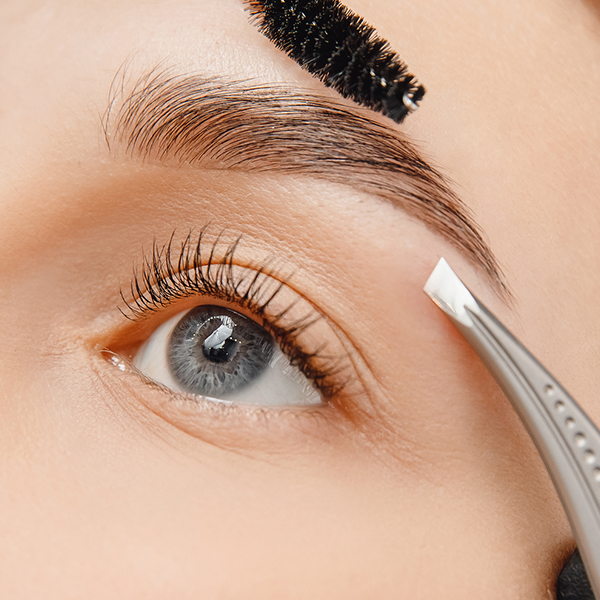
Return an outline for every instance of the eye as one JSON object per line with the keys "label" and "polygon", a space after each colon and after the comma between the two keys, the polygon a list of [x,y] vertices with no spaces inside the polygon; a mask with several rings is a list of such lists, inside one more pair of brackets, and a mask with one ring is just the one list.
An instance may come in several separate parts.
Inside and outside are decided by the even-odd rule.
{"label": "eye", "polygon": [[312,405],[323,403],[322,397],[298,367],[292,365],[270,333],[257,322],[238,312],[225,307],[213,305],[201,305],[177,315],[158,327],[134,355],[133,364],[143,375],[174,390],[226,402],[267,406]]}
{"label": "eye", "polygon": [[271,257],[270,251],[256,264],[257,242],[244,247],[239,236],[228,242],[226,232],[219,233],[208,243],[206,227],[194,241],[191,233],[176,247],[172,237],[164,246],[154,245],[150,254],[143,257],[141,267],[135,267],[130,286],[120,291],[125,307],[120,309],[130,324],[118,329],[105,346],[109,360],[123,369],[129,360],[145,381],[152,380],[176,392],[238,405],[279,406],[340,405],[341,398],[360,393],[361,385],[348,386],[357,379],[353,377],[354,365],[347,351],[347,341],[339,329],[308,298],[308,294],[290,284],[289,269]]}

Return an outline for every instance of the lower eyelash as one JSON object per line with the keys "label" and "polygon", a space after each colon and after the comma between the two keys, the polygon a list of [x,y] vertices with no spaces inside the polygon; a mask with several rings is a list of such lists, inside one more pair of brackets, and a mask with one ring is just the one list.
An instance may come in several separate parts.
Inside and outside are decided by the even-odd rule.
{"label": "lower eyelash", "polygon": [[300,297],[273,314],[269,314],[269,308],[285,287],[289,277],[277,280],[266,272],[274,267],[275,259],[268,259],[256,267],[241,267],[234,262],[234,256],[241,240],[241,235],[228,245],[224,243],[225,232],[221,231],[210,244],[209,251],[205,252],[207,230],[205,226],[194,239],[191,230],[176,251],[174,231],[171,235],[168,242],[161,246],[154,242],[151,254],[143,257],[141,269],[134,269],[129,299],[121,289],[121,296],[126,309],[119,309],[126,318],[135,321],[140,321],[182,299],[199,296],[220,300],[245,309],[262,321],[263,326],[271,333],[292,365],[297,367],[315,386],[325,398],[330,399],[339,394],[349,381],[344,375],[346,368],[342,357],[326,355],[323,347],[309,353],[303,349],[298,339],[302,333],[322,319],[321,315],[314,309],[288,322],[288,316]]}

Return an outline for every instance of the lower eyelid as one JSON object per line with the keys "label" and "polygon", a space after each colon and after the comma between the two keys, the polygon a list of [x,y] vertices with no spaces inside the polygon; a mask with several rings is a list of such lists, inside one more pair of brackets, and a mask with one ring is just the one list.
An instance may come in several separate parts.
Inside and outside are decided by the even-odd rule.
{"label": "lower eyelid", "polygon": [[[219,403],[190,395],[175,392],[141,376],[122,352],[117,353],[97,339],[97,345],[90,347],[92,357],[96,357],[93,368],[110,397],[127,406],[135,414],[146,410],[149,416],[142,419],[143,425],[148,425],[162,437],[171,428],[191,437],[221,448],[255,454],[259,452],[269,456],[283,452],[305,452],[316,443],[324,452],[333,444],[360,448],[380,432],[380,419],[370,390],[373,383],[368,369],[364,380],[362,359],[348,342],[344,345],[344,335],[342,331],[336,338],[344,354],[344,363],[351,372],[351,382],[337,396],[318,406],[266,407]],[[319,326],[331,328],[330,336],[336,327],[324,318]],[[129,328],[140,324],[130,323]]]}
{"label": "lower eyelid", "polygon": [[277,408],[215,402],[196,396],[175,392],[140,375],[129,361],[105,349],[99,350],[93,369],[112,395],[127,403],[135,402],[146,409],[166,425],[171,426],[192,437],[222,448],[232,450],[244,449],[253,453],[263,451],[269,454],[278,453],[288,447],[295,452],[298,444],[313,440],[330,444],[339,436],[346,438],[354,428],[339,408],[330,405],[281,407]]}

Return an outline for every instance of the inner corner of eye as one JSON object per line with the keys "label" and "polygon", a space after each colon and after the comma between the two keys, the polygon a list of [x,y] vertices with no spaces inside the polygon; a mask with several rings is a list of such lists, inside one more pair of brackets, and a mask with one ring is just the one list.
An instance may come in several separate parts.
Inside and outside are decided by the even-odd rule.
{"label": "inner corner of eye", "polygon": [[142,375],[175,391],[234,404],[265,406],[311,406],[323,404],[323,396],[302,372],[300,368],[291,364],[272,335],[260,324],[235,310],[215,305],[202,305],[177,314],[154,330],[133,355],[132,364]]}

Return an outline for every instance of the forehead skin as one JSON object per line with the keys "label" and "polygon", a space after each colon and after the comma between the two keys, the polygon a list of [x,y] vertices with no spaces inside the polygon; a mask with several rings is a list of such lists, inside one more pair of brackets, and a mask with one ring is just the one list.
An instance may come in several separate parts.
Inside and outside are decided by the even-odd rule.
{"label": "forehead skin", "polygon": [[[101,125],[116,72],[125,65],[135,77],[160,64],[205,74],[287,85],[337,98],[272,47],[249,23],[238,0],[92,2],[7,0],[0,7],[0,317],[2,399],[0,419],[0,596],[8,598],[200,598],[380,599],[548,598],[561,563],[573,546],[568,525],[541,462],[509,405],[450,325],[420,291],[439,256],[445,255],[465,280],[599,421],[600,298],[600,169],[600,32],[596,5],[575,0],[446,1],[353,1],[348,4],[379,29],[429,90],[420,108],[401,128],[451,180],[481,226],[506,275],[515,303],[508,309],[457,251],[417,223],[357,191],[317,181],[206,172],[194,168],[145,164],[108,152]],[[91,339],[119,327],[118,292],[145,246],[208,221],[249,234],[252,248],[275,249],[298,268],[298,287],[336,323],[369,365],[374,403],[364,428],[275,425],[233,421],[199,440],[182,418],[146,408],[160,392],[143,390],[92,360]]]}

